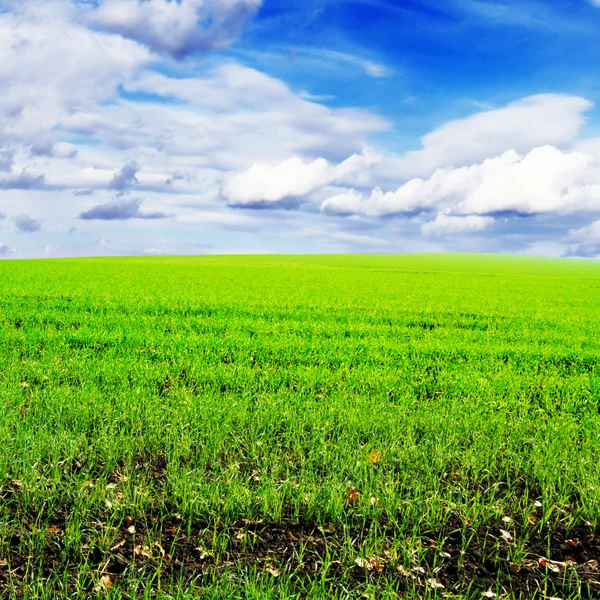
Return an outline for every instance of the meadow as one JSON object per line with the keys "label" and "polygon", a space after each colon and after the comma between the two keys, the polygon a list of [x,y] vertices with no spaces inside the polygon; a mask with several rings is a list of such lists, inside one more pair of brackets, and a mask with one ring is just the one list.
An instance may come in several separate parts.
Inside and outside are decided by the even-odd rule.
{"label": "meadow", "polygon": [[0,261],[0,598],[190,599],[195,598],[600,598],[600,262],[471,255],[364,256],[238,256]]}

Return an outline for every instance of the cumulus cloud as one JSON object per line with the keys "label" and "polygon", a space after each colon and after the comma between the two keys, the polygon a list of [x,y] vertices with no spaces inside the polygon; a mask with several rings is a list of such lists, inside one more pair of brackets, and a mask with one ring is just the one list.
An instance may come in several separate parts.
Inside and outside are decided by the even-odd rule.
{"label": "cumulus cloud", "polygon": [[377,217],[424,212],[435,209],[452,211],[445,216],[490,215],[505,213],[515,213],[524,215],[550,213],[566,214],[584,211],[600,211],[600,167],[589,155],[578,152],[565,152],[551,146],[542,146],[522,156],[512,150],[501,155],[467,167],[438,169],[429,179],[414,178],[394,191],[385,192],[376,187],[368,196],[354,190],[349,190],[325,200],[320,207],[324,213],[337,215],[360,214]]}
{"label": "cumulus cloud", "polygon": [[565,237],[564,242],[571,244],[565,254],[568,256],[574,256],[590,258],[596,257],[600,257],[600,220],[596,220],[588,225],[578,229],[570,229]]}
{"label": "cumulus cloud", "polygon": [[378,160],[374,154],[367,152],[360,154],[354,154],[336,166],[321,157],[309,163],[297,157],[290,158],[276,165],[256,164],[244,171],[233,175],[223,187],[222,194],[227,200],[230,206],[250,208],[275,208],[293,205],[314,191],[324,186],[342,181],[353,173],[367,168]]}
{"label": "cumulus cloud", "polygon": [[15,253],[15,249],[14,247],[4,243],[0,243],[0,257],[5,257],[10,256]]}
{"label": "cumulus cloud", "polygon": [[0,175],[0,190],[21,189],[34,189],[44,187],[44,175],[33,175],[24,170],[18,173],[9,173],[4,175]]}
{"label": "cumulus cloud", "polygon": [[421,139],[422,148],[388,160],[382,164],[378,175],[389,180],[418,176],[429,176],[434,169],[447,166],[461,167],[499,155],[512,149],[519,153],[526,153],[535,148],[544,145],[552,145],[560,148],[571,144],[585,121],[584,113],[592,107],[592,103],[581,97],[558,94],[543,94],[524,98],[497,109],[483,111],[464,118],[447,122]]}
{"label": "cumulus cloud", "polygon": [[119,200],[97,205],[79,215],[79,219],[86,220],[103,220],[107,221],[118,220],[141,219],[164,219],[170,216],[161,212],[143,212],[141,209],[141,201],[138,199],[130,200]]}
{"label": "cumulus cloud", "polygon": [[125,194],[134,186],[138,184],[139,182],[136,176],[138,169],[136,162],[129,162],[122,167],[114,176],[108,185],[106,189],[116,191],[118,196]]}
{"label": "cumulus cloud", "polygon": [[29,233],[38,232],[41,228],[41,224],[39,220],[34,219],[27,215],[20,215],[15,218],[15,225],[20,232]]}
{"label": "cumulus cloud", "polygon": [[485,217],[473,215],[465,216],[453,216],[443,212],[438,214],[434,220],[426,223],[421,226],[421,231],[424,236],[440,236],[458,233],[469,233],[483,230],[495,220],[491,217]]}
{"label": "cumulus cloud", "polygon": [[61,144],[56,130],[66,117],[90,108],[112,97],[119,86],[129,80],[138,69],[150,59],[150,53],[137,43],[112,34],[94,32],[76,23],[63,3],[49,0],[45,2],[27,2],[18,4],[14,11],[0,12],[0,84],[2,91],[0,98],[0,142],[25,145],[37,154],[73,155],[74,148],[69,144]]}
{"label": "cumulus cloud", "polygon": [[94,25],[144,44],[155,52],[167,54],[181,58],[198,51],[205,51],[225,48],[231,45],[249,17],[255,15],[263,0],[104,0],[90,15],[90,22]]}

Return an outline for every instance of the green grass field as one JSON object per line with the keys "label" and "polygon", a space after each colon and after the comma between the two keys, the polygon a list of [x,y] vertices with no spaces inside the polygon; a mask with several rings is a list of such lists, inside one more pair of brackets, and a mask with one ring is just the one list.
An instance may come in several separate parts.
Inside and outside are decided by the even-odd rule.
{"label": "green grass field", "polygon": [[0,598],[31,598],[547,598],[600,597],[600,262],[464,255],[413,255],[409,256],[271,256],[0,261]]}

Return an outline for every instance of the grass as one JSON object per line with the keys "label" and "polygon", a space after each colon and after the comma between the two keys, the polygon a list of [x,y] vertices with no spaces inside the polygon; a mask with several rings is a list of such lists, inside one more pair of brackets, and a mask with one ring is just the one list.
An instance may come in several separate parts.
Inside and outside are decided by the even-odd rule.
{"label": "grass", "polygon": [[410,256],[268,256],[180,258],[138,258],[0,262],[0,597],[5,598],[408,598],[600,598],[600,466],[600,319],[600,266],[597,262],[466,255],[414,255]]}

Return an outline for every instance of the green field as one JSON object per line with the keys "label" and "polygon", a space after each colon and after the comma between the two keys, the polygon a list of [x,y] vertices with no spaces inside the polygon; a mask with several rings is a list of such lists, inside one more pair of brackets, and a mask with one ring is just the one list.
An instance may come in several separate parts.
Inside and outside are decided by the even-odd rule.
{"label": "green field", "polygon": [[501,598],[600,597],[600,293],[600,262],[464,255],[415,255],[407,256],[271,256],[0,261],[0,598]]}

